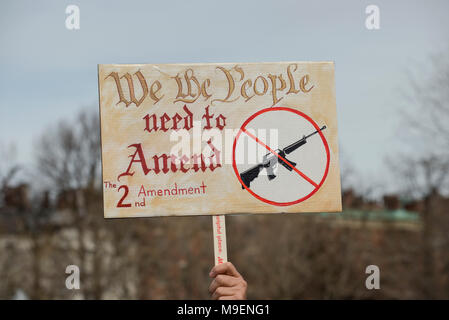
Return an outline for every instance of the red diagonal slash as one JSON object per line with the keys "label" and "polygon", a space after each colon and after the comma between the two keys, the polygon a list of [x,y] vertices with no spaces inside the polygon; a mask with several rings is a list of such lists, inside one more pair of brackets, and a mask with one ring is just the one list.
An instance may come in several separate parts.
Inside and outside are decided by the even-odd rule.
{"label": "red diagonal slash", "polygon": [[311,179],[310,178],[300,171],[287,160],[283,157],[281,156],[273,150],[267,145],[261,141],[255,136],[249,132],[244,128],[240,129],[244,132],[258,143],[263,146],[269,151],[280,159],[284,161],[286,163],[297,173],[316,188],[318,187],[318,184],[317,184]]}

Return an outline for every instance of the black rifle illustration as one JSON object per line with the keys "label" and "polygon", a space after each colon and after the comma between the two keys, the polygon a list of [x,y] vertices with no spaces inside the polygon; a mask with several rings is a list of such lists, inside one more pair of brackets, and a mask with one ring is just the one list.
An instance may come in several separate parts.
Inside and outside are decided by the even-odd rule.
{"label": "black rifle illustration", "polygon": [[[273,179],[277,176],[274,173],[274,165],[278,162],[284,166],[287,170],[292,171],[292,167],[298,165],[294,162],[287,159],[285,155],[289,154],[297,149],[307,143],[307,139],[320,131],[326,129],[326,125],[321,128],[293,143],[281,150],[280,149],[274,150],[280,157],[272,153],[271,152],[264,155],[262,163],[248,169],[240,174],[241,180],[249,189],[251,181],[258,177],[259,173],[266,167],[269,181]],[[287,163],[282,159],[279,157],[283,158],[289,163]],[[244,187],[242,184],[242,190]]]}

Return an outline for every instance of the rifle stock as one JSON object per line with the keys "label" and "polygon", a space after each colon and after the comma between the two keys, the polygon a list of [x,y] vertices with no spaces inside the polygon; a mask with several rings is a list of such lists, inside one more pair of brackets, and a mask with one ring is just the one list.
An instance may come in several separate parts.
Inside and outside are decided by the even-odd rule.
{"label": "rifle stock", "polygon": [[[264,167],[263,164],[259,164],[245,171],[240,174],[241,179],[245,186],[246,185],[249,189],[250,187],[250,183],[256,178],[257,178],[260,172],[263,168]],[[242,184],[242,189],[244,189],[244,187]]]}

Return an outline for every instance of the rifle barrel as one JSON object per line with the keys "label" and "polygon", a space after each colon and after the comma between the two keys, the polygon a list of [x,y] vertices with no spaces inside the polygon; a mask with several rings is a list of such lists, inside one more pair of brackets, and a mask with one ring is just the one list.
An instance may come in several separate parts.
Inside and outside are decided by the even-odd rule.
{"label": "rifle barrel", "polygon": [[326,130],[326,126],[324,125],[323,124],[322,128],[319,129],[305,137],[305,139],[306,139],[312,136],[320,131],[324,130],[325,128]]}
{"label": "rifle barrel", "polygon": [[308,135],[295,142],[283,149],[283,151],[287,154],[291,153],[292,152],[307,142],[308,137],[309,138],[320,131],[326,129],[326,128],[325,124],[323,127]]}

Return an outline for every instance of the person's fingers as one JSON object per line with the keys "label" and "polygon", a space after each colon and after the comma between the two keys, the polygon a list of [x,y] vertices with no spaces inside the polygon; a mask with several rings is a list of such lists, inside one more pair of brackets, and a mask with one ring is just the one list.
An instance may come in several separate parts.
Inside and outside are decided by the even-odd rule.
{"label": "person's fingers", "polygon": [[226,274],[231,276],[240,277],[242,276],[240,274],[231,262],[227,262],[225,263],[219,264],[213,267],[209,275],[213,278],[217,275],[220,274]]}
{"label": "person's fingers", "polygon": [[215,278],[211,283],[209,288],[209,292],[211,293],[215,291],[218,287],[222,286],[227,287],[231,287],[236,285],[239,283],[239,279],[235,277],[227,275],[220,274],[215,277]]}
{"label": "person's fingers", "polygon": [[214,278],[209,287],[209,290],[213,299],[225,300],[241,300],[246,299],[247,283],[236,269],[232,263],[226,262],[227,263],[220,264],[213,267],[209,275],[210,277]]}
{"label": "person's fingers", "polygon": [[222,296],[217,299],[219,300],[237,300],[235,296]]}
{"label": "person's fingers", "polygon": [[232,296],[236,293],[236,289],[232,287],[219,287],[213,292],[212,297],[212,299],[216,300],[223,296]]}

